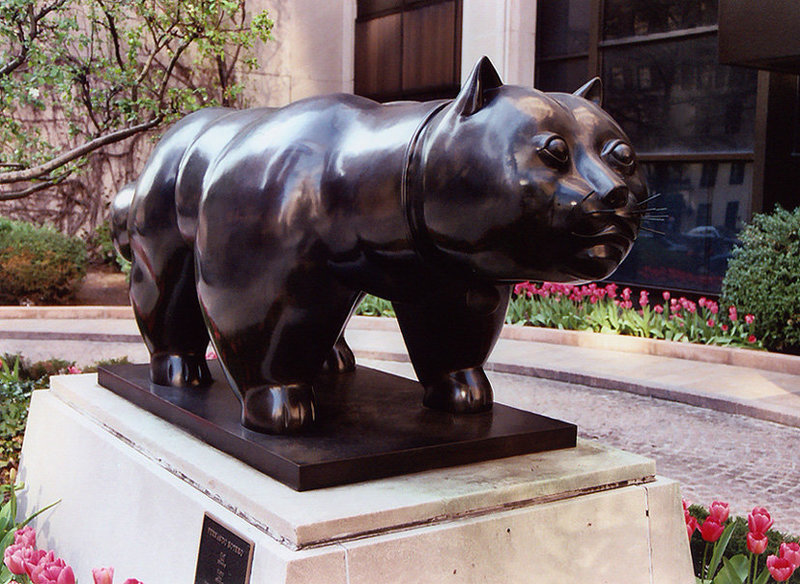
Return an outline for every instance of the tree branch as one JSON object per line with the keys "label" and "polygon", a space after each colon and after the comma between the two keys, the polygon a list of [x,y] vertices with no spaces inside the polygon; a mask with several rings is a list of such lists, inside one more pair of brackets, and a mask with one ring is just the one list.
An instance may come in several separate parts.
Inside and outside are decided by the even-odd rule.
{"label": "tree branch", "polygon": [[138,125],[123,129],[98,137],[51,160],[35,167],[24,170],[0,173],[0,184],[9,184],[38,179],[58,168],[104,146],[121,141],[131,136],[148,130],[156,126],[163,120],[160,115],[151,120]]}

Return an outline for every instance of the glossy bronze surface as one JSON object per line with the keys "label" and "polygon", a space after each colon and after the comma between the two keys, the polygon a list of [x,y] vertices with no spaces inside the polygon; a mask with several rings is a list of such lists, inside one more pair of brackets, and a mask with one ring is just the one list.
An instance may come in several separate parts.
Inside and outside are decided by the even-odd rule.
{"label": "glossy bronze surface", "polygon": [[[151,381],[192,391],[211,382],[204,356],[209,337],[242,407],[242,424],[253,430],[275,433],[307,432],[318,415],[315,378],[320,370],[346,372],[355,362],[341,335],[352,311],[365,292],[392,300],[412,362],[424,389],[426,406],[455,413],[480,413],[492,407],[492,392],[482,368],[500,333],[512,283],[524,280],[582,281],[606,278],[626,256],[637,234],[647,190],[624,132],[599,108],[599,79],[573,94],[545,94],[529,88],[503,85],[491,64],[484,57],[454,101],[379,103],[348,94],[309,98],[278,109],[232,110],[221,108],[202,110],[181,120],[162,138],[137,182],[125,223],[115,220],[117,241],[132,256],[131,301],[141,330],[151,354]],[[114,215],[123,217],[126,197],[121,196]]]}
{"label": "glossy bronze surface", "polygon": [[[492,410],[471,416],[461,416],[423,407],[420,402],[422,390],[417,383],[404,378],[362,367],[351,373],[321,375],[314,382],[327,389],[318,396],[319,419],[317,424],[302,435],[288,437],[254,432],[240,425],[240,405],[225,382],[219,379],[210,386],[190,392],[150,384],[148,366],[127,364],[100,368],[98,375],[101,384],[143,408],[183,428],[212,446],[235,457],[296,490],[308,490],[530,453],[575,446],[577,429],[574,425],[498,404]],[[218,362],[212,359],[209,363],[212,374],[222,377]]]}

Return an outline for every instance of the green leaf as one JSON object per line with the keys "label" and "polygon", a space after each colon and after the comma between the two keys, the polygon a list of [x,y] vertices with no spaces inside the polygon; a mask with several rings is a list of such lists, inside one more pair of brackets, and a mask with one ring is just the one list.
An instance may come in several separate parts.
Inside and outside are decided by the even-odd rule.
{"label": "green leaf", "polygon": [[31,515],[22,522],[17,525],[17,529],[21,529],[31,522],[34,518],[53,507],[62,501],[60,499],[44,507]]}
{"label": "green leaf", "polygon": [[715,543],[711,559],[709,563],[709,567],[708,574],[713,576],[718,568],[723,555],[731,538],[735,524],[732,520],[724,530],[719,540]]}
{"label": "green leaf", "polygon": [[765,566],[762,571],[755,580],[753,584],[765,584],[767,581],[770,575],[768,570]]}
{"label": "green leaf", "polygon": [[0,507],[0,531],[4,532],[14,526],[15,517],[12,513],[14,507],[16,506],[11,503],[16,499],[12,493],[11,499]]}
{"label": "green leaf", "polygon": [[0,542],[0,554],[4,553],[6,548],[11,544],[14,540],[15,529],[11,529],[5,534]]}
{"label": "green leaf", "polygon": [[719,573],[714,577],[713,584],[743,584],[748,576],[749,568],[749,560],[744,554],[739,554],[729,559],[724,557],[722,558],[723,566]]}

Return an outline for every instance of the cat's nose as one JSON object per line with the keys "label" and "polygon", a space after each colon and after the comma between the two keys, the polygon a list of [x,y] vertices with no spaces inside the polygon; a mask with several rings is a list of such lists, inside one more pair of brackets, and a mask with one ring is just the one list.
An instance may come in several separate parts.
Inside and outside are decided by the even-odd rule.
{"label": "cat's nose", "polygon": [[619,185],[606,192],[601,198],[604,204],[611,208],[615,209],[623,207],[627,204],[629,195],[629,189],[623,185]]}

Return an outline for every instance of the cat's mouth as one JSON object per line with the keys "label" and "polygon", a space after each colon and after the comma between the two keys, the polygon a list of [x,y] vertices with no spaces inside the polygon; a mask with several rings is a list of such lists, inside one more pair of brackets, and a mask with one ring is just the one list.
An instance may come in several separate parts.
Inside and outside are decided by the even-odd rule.
{"label": "cat's mouth", "polygon": [[581,277],[594,280],[606,278],[615,270],[628,254],[633,245],[636,234],[636,225],[629,225],[627,221],[622,220],[588,233],[574,231],[570,234],[575,238],[576,248],[573,258],[572,268],[578,272]]}

